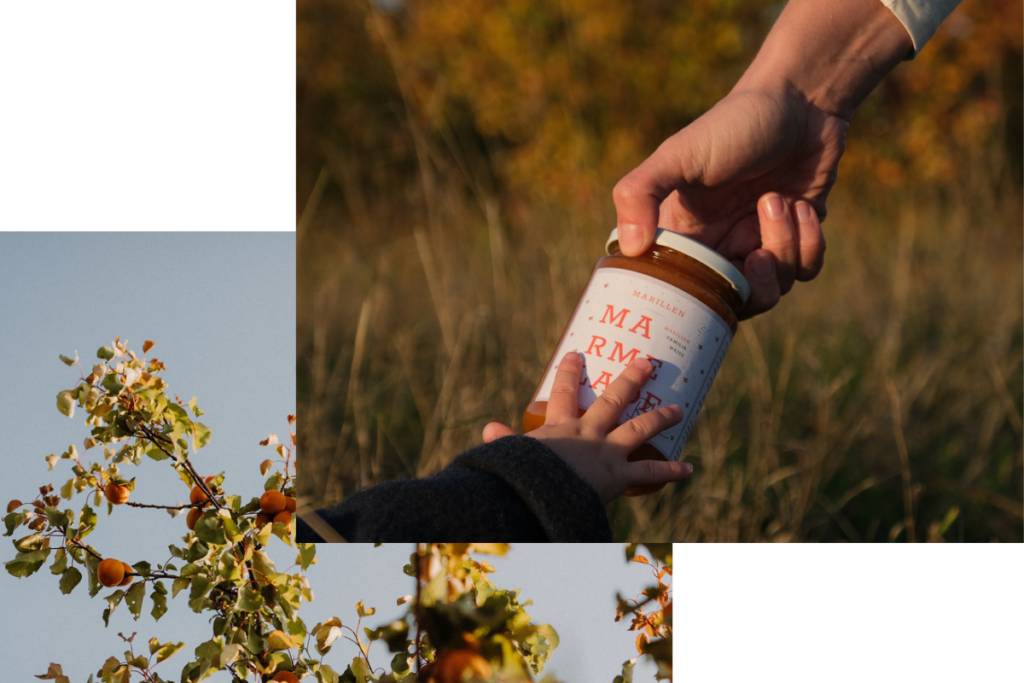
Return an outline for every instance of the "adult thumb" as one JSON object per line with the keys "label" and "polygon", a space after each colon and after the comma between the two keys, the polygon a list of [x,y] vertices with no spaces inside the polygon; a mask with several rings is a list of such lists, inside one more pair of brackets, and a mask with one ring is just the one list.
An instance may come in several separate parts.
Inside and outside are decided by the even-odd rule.
{"label": "adult thumb", "polygon": [[625,176],[615,186],[612,193],[617,215],[617,226],[620,249],[625,256],[636,256],[642,254],[652,245],[658,225],[659,211],[662,202],[681,184],[686,183],[678,148],[685,143],[681,131],[662,144],[651,156]]}

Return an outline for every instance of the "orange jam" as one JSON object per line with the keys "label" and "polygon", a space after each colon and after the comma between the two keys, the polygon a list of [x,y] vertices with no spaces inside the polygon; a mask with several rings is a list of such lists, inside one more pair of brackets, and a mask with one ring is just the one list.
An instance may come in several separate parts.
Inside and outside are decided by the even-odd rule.
{"label": "orange jam", "polygon": [[[677,404],[683,411],[683,421],[653,437],[629,455],[629,460],[678,458],[737,328],[738,316],[749,296],[749,286],[739,271],[717,252],[683,235],[659,227],[653,247],[638,257],[624,257],[619,250],[617,231],[613,230],[606,244],[607,255],[598,262],[523,417],[524,433],[544,425],[546,408],[558,361],[572,350],[582,354],[584,362],[578,401],[580,416],[634,358],[648,358],[654,367],[651,377],[620,417],[619,424],[659,406]],[[662,486],[629,489],[626,495],[642,495]]]}

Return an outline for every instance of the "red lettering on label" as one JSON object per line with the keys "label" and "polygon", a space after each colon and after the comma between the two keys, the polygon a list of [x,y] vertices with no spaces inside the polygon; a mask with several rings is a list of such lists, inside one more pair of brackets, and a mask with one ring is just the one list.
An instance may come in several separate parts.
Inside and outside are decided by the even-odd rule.
{"label": "red lettering on label", "polygon": [[648,354],[647,358],[652,365],[652,373],[648,381],[657,379],[657,373],[663,364],[663,361],[657,359],[653,357]]}
{"label": "red lettering on label", "polygon": [[609,385],[612,378],[612,374],[603,370],[598,380],[592,383],[590,387],[597,391],[599,386],[603,384],[605,389],[607,389]]}
{"label": "red lettering on label", "polygon": [[600,321],[602,323],[610,323],[615,325],[620,328],[622,328],[625,321],[626,315],[630,312],[629,309],[623,309],[617,315],[614,311],[613,305],[609,304],[604,315]]}
{"label": "red lettering on label", "polygon": [[652,320],[650,317],[642,316],[640,321],[635,326],[628,331],[636,333],[637,329],[643,329],[643,335],[646,339],[650,339],[650,324]]}
{"label": "red lettering on label", "polygon": [[647,412],[652,409],[657,407],[661,404],[662,400],[648,391],[644,401],[643,405],[638,407],[639,412]]}
{"label": "red lettering on label", "polygon": [[618,360],[624,364],[628,364],[634,360],[639,353],[639,349],[633,349],[627,353],[624,353],[624,348],[621,342],[616,342],[610,355],[608,358],[614,361],[616,358],[616,352],[618,352]]}
{"label": "red lettering on label", "polygon": [[607,342],[607,340],[601,337],[594,335],[592,341],[586,352],[588,354],[592,353],[597,357],[602,357],[600,349],[604,347]]}

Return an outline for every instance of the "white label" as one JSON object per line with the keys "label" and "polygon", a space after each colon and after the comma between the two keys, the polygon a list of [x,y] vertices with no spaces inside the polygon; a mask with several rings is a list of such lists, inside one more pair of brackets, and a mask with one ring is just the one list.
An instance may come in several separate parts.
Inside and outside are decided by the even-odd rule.
{"label": "white label", "polygon": [[[628,270],[613,268],[600,268],[594,273],[554,358],[560,359],[573,350],[584,355],[584,368],[579,391],[579,408],[587,409],[634,358],[649,358],[654,368],[651,377],[620,417],[619,424],[659,406],[676,404],[684,411],[681,423],[660,433],[648,441],[670,460],[677,460],[732,339],[731,330],[714,311],[691,295],[652,277]],[[542,381],[536,400],[549,400],[556,369],[553,365]]]}

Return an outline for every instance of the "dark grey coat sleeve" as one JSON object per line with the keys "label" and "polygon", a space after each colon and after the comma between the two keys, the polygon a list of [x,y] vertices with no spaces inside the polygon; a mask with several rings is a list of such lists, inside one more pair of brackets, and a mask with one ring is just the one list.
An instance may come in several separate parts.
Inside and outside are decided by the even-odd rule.
{"label": "dark grey coat sleeve", "polygon": [[[353,494],[336,507],[316,511],[349,542],[606,542],[612,540],[610,524],[601,497],[551,450],[532,437],[509,436],[462,453],[442,471],[428,478],[384,482]],[[301,518],[297,520],[297,540],[301,542],[323,542]]]}

